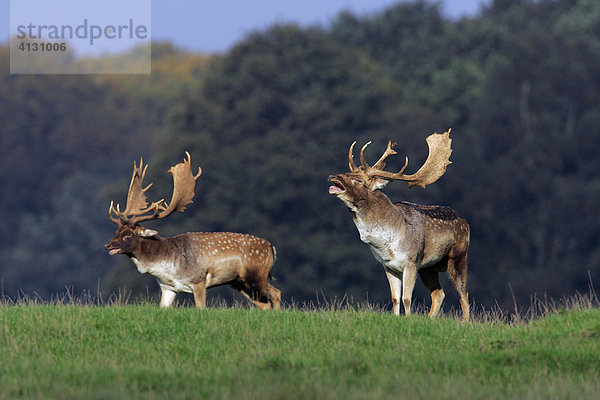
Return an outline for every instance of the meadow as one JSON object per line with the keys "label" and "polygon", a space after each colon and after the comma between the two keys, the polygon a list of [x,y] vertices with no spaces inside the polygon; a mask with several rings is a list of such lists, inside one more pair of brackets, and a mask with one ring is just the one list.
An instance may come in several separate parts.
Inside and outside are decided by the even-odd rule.
{"label": "meadow", "polygon": [[476,310],[473,322],[463,323],[451,315],[432,320],[422,313],[399,317],[367,305],[331,304],[316,306],[286,306],[282,311],[267,312],[241,307],[215,307],[200,311],[187,306],[161,310],[154,303],[101,305],[69,301],[46,303],[26,301],[0,303],[0,399],[382,399],[425,398],[448,399],[567,399],[598,398],[600,391],[600,314],[596,298],[580,296],[556,305],[537,307],[535,313],[523,313],[517,318],[493,311]]}

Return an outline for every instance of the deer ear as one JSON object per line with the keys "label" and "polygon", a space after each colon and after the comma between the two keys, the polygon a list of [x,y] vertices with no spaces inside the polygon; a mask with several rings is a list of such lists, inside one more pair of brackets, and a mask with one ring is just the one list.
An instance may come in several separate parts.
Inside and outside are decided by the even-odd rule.
{"label": "deer ear", "polygon": [[145,228],[138,234],[142,237],[150,237],[157,236],[158,234],[158,232],[154,230]]}
{"label": "deer ear", "polygon": [[372,187],[372,190],[382,189],[383,188],[389,183],[389,181],[384,179],[379,178],[375,178],[373,183],[371,187]]}

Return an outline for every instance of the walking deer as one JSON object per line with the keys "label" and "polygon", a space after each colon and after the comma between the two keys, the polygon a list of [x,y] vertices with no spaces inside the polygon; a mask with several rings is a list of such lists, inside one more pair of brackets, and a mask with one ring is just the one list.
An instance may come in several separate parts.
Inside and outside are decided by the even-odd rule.
{"label": "walking deer", "polygon": [[276,257],[275,248],[266,240],[252,235],[226,232],[206,233],[185,233],[166,238],[159,237],[157,231],[142,227],[139,223],[164,218],[176,211],[183,212],[188,204],[192,203],[196,181],[202,172],[201,167],[194,176],[191,169],[191,156],[186,151],[187,159],[171,168],[168,172],[172,174],[174,183],[172,199],[168,206],[162,199],[148,206],[145,192],[153,185],[143,188],[143,181],[148,165],[144,166],[142,159],[138,168],[134,161],[133,174],[129,188],[126,209],[122,211],[111,202],[109,213],[109,219],[119,227],[114,236],[105,246],[111,255],[125,254],[135,263],[139,272],[152,274],[157,280],[161,290],[160,307],[169,307],[173,302],[177,292],[193,292],[196,306],[204,309],[206,302],[206,289],[210,287],[229,284],[261,309],[280,308],[280,291],[268,282],[271,269]]}
{"label": "walking deer", "polygon": [[442,134],[434,133],[426,139],[429,150],[428,158],[419,170],[411,175],[403,174],[408,165],[408,157],[398,173],[384,171],[387,157],[397,154],[390,140],[385,151],[373,166],[368,165],[364,157],[364,151],[371,142],[365,143],[360,152],[360,168],[354,163],[353,150],[356,141],[350,146],[348,155],[350,172],[329,176],[329,193],[338,197],[349,208],[362,241],[368,244],[374,256],[384,267],[390,286],[394,314],[400,315],[400,298],[406,314],[410,314],[411,300],[417,273],[430,292],[432,304],[428,315],[437,317],[445,295],[440,283],[438,273],[447,270],[459,294],[463,320],[469,320],[468,294],[466,290],[467,270],[467,254],[470,237],[470,229],[467,221],[450,208],[443,206],[425,206],[402,201],[393,203],[380,191],[391,179],[406,181],[409,187],[418,186],[423,188],[436,181],[445,173],[451,152],[450,130]]}

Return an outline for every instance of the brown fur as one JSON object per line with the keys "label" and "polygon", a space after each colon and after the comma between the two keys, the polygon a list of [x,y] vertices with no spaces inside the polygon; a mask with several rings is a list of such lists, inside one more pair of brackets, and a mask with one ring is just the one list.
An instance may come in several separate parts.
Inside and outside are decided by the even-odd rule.
{"label": "brown fur", "polygon": [[197,307],[204,308],[206,304],[206,289],[210,287],[229,284],[240,292],[261,309],[280,308],[281,292],[267,281],[275,258],[274,249],[268,241],[251,235],[225,232],[215,233],[186,233],[163,239],[155,232],[139,226],[132,227],[124,225],[118,228],[114,237],[104,246],[113,254],[125,254],[135,262],[140,272],[149,273],[156,277],[162,291],[161,306],[166,307],[172,303],[176,292],[193,292]]}
{"label": "brown fur", "polygon": [[280,291],[268,283],[269,274],[275,259],[275,249],[268,241],[251,235],[225,232],[217,233],[186,233],[167,238],[160,237],[156,231],[144,228],[138,223],[164,218],[177,211],[183,212],[192,201],[196,182],[203,170],[199,167],[197,174],[193,175],[191,169],[191,155],[186,152],[187,159],[168,170],[173,175],[173,193],[168,206],[162,199],[148,206],[146,192],[152,185],[144,186],[143,182],[147,168],[141,159],[139,168],[135,162],[128,192],[126,209],[122,211],[112,201],[109,210],[109,219],[118,226],[115,236],[104,246],[112,254],[125,254],[135,263],[140,272],[150,274],[156,277],[162,292],[160,304],[165,308],[171,305],[177,292],[192,292],[197,307],[205,308],[207,287],[231,284],[261,309],[280,308]]}
{"label": "brown fur", "polygon": [[464,319],[469,320],[469,306],[466,288],[467,272],[467,254],[470,236],[470,230],[467,221],[450,208],[442,206],[425,206],[404,202],[393,203],[378,189],[387,183],[380,178],[366,178],[363,170],[330,176],[330,193],[335,195],[343,201],[351,212],[360,234],[362,240],[370,245],[375,257],[384,265],[390,284],[394,306],[394,313],[400,314],[400,287],[402,287],[402,300],[406,314],[410,313],[411,297],[417,273],[431,294],[432,304],[430,312],[431,317],[438,315],[445,294],[439,283],[438,273],[448,270],[451,278],[459,294]]}

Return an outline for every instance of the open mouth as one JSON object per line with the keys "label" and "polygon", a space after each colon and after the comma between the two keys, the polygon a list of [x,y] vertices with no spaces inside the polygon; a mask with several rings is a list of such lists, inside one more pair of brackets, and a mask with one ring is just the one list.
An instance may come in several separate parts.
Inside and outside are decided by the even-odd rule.
{"label": "open mouth", "polygon": [[331,185],[329,187],[329,193],[335,195],[345,192],[345,189],[341,182],[334,178],[330,178],[329,181]]}
{"label": "open mouth", "polygon": [[113,248],[115,249],[110,249],[109,252],[110,255],[115,255],[120,253],[120,249],[118,248]]}

